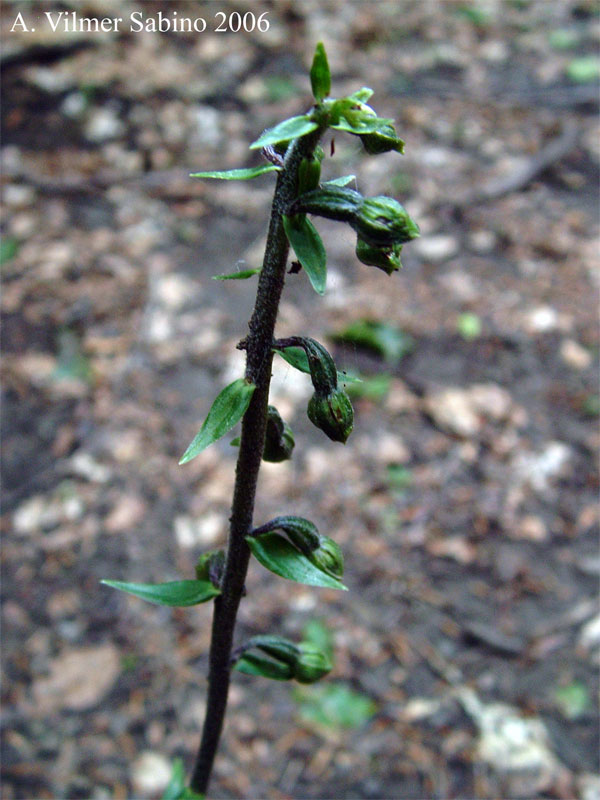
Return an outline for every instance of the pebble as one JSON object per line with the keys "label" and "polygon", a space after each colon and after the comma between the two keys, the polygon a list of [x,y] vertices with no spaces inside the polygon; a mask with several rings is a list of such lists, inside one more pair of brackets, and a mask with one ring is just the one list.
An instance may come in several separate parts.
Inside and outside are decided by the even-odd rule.
{"label": "pebble", "polygon": [[479,254],[487,254],[493,251],[497,244],[497,235],[491,230],[482,229],[471,232],[468,238],[470,248],[475,252]]}
{"label": "pebble", "polygon": [[69,471],[76,475],[93,483],[105,483],[111,478],[112,472],[110,468],[97,462],[89,453],[80,450],[73,454],[68,462]]}
{"label": "pebble", "polygon": [[598,615],[587,622],[581,629],[579,639],[579,644],[587,650],[594,648],[600,645],[600,615]]}
{"label": "pebble", "polygon": [[548,490],[551,480],[560,476],[565,467],[572,457],[572,449],[564,443],[559,441],[550,441],[542,451],[538,453],[526,452],[518,454],[513,461],[512,474],[517,483],[523,484],[527,483],[536,491],[542,493]]}
{"label": "pebble", "polygon": [[153,795],[161,793],[167,785],[171,777],[172,769],[171,763],[163,754],[151,751],[145,751],[134,761],[131,767],[131,780],[137,796],[142,795]]}
{"label": "pebble", "polygon": [[560,355],[563,361],[570,367],[577,370],[583,370],[589,367],[592,362],[592,354],[573,339],[565,339],[561,342],[560,349]]}
{"label": "pebble", "polygon": [[511,395],[504,389],[496,384],[476,384],[466,389],[451,387],[429,395],[425,399],[425,407],[440,427],[451,432],[467,438],[475,436],[481,431],[485,417],[496,422],[508,418],[512,405]]}
{"label": "pebble", "polygon": [[9,184],[4,187],[4,203],[9,207],[14,209],[19,208],[24,208],[32,205],[35,199],[35,190],[31,187],[19,184]]}
{"label": "pebble", "polygon": [[199,545],[206,547],[214,545],[225,536],[228,527],[225,515],[217,512],[208,512],[199,519],[194,519],[188,516],[182,515],[176,517],[174,523],[174,531],[178,545],[182,548],[190,548]]}
{"label": "pebble", "polygon": [[548,530],[544,522],[540,517],[533,515],[527,515],[518,522],[514,530],[514,538],[523,539],[540,542],[545,541],[548,537]]}
{"label": "pebble", "polygon": [[419,239],[413,241],[412,246],[419,254],[423,259],[433,262],[442,262],[452,257],[458,253],[459,249],[459,243],[456,237],[450,235],[438,234]]}
{"label": "pebble", "polygon": [[524,321],[526,330],[531,333],[544,333],[568,327],[568,321],[553,308],[549,306],[538,306],[525,314]]}
{"label": "pebble", "polygon": [[105,527],[108,532],[115,533],[127,531],[137,526],[143,519],[147,510],[147,505],[141,497],[131,494],[126,494],[121,497],[108,515],[105,520]]}
{"label": "pebble", "polygon": [[90,141],[98,143],[117,138],[125,133],[125,125],[114,109],[106,107],[95,109],[90,115],[84,127],[84,131],[86,136]]}
{"label": "pebble", "polygon": [[108,643],[92,647],[73,649],[66,649],[49,663],[50,674],[33,682],[33,690],[34,698],[40,709],[47,713],[65,709],[73,711],[82,711],[96,706],[112,687],[121,671],[119,650],[112,644]]}
{"label": "pebble", "polygon": [[475,301],[479,296],[480,293],[477,288],[473,277],[462,269],[456,269],[439,276],[440,283],[458,299],[462,302],[466,303]]}

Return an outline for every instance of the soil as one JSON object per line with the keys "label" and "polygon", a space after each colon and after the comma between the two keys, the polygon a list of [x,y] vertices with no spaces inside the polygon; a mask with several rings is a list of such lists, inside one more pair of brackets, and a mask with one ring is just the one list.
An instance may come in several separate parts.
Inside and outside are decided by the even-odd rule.
{"label": "soil", "polygon": [[[364,377],[354,388],[355,430],[345,447],[325,440],[306,418],[309,381],[281,361],[275,365],[273,400],[296,434],[294,458],[261,471],[256,524],[284,512],[307,516],[344,548],[346,593],[292,584],[252,563],[235,639],[266,632],[300,639],[312,619],[333,646],[335,667],[317,691],[345,687],[345,719],[314,691],[236,673],[211,798],[590,798],[600,793],[598,718],[600,642],[598,607],[598,175],[598,4],[584,0],[475,2],[290,2],[123,2],[118,14],[205,16],[207,32],[66,33],[43,23],[47,4],[15,2],[2,7],[3,318],[2,447],[3,798],[160,798],[175,757],[190,768],[199,739],[205,699],[211,604],[176,610],[146,604],[99,584],[102,578],[147,582],[191,578],[199,554],[225,544],[236,453],[227,436],[188,465],[176,465],[219,390],[244,371],[238,349],[252,307],[256,281],[211,281],[212,276],[261,265],[273,176],[242,183],[191,180],[187,173],[261,163],[248,146],[265,128],[310,107],[308,69],[316,40],[327,44],[336,96],[370,85],[377,113],[394,118],[407,153],[367,157],[350,135],[327,142],[324,177],[355,173],[360,192],[396,196],[420,224],[422,236],[403,250],[403,271],[390,277],[355,260],[353,234],[339,223],[316,221],[328,251],[329,288],[321,299],[303,273],[288,275],[277,335],[309,335],[327,344],[340,368]],[[344,339],[343,330],[363,318],[411,336],[413,349],[399,361]],[[267,14],[269,31],[216,33],[217,12]],[[90,0],[55,7],[92,17],[115,16],[114,3]],[[10,31],[18,11],[36,28]],[[309,719],[311,703],[322,709],[323,720]]]}

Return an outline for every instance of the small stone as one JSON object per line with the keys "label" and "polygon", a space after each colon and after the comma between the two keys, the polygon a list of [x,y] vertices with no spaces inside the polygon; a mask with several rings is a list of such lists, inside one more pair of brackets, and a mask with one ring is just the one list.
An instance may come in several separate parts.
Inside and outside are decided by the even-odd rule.
{"label": "small stone", "polygon": [[530,540],[531,541],[545,541],[548,537],[548,531],[546,525],[540,517],[533,515],[529,515],[522,518],[517,524],[514,531],[514,538]]}
{"label": "small stone", "polygon": [[459,250],[459,243],[456,237],[443,234],[437,234],[424,237],[416,240],[412,243],[412,247],[426,260],[434,262],[441,262],[446,260],[457,254]]}
{"label": "small stone", "polygon": [[452,559],[462,564],[468,564],[473,563],[476,558],[477,554],[476,548],[462,536],[452,536],[450,537],[438,538],[427,543],[426,547],[428,552],[435,557],[443,557]]}
{"label": "small stone", "polygon": [[549,482],[560,476],[572,456],[572,449],[563,442],[552,441],[539,453],[526,452],[518,454],[513,462],[513,474],[518,483],[527,483],[536,491],[543,493],[549,488]]}
{"label": "small stone", "polygon": [[584,773],[576,777],[579,800],[597,800],[600,796],[600,775],[589,773]]}
{"label": "small stone", "polygon": [[479,293],[472,276],[461,269],[455,269],[440,276],[440,283],[454,295],[460,302],[469,303],[474,301],[479,297]]}
{"label": "small stone", "polygon": [[117,138],[125,132],[125,126],[122,120],[120,120],[115,110],[108,108],[98,108],[92,112],[85,126],[85,134],[88,139],[93,142],[103,142],[108,140]]}
{"label": "small stone", "polygon": [[210,106],[197,106],[199,107],[189,109],[188,116],[191,132],[189,144],[193,149],[207,147],[217,147],[221,140],[222,135],[219,112]]}
{"label": "small stone", "polygon": [[21,535],[31,534],[41,530],[47,530],[52,528],[59,524],[60,520],[60,515],[59,508],[41,495],[35,495],[19,506],[15,512],[13,518],[13,523],[15,532]]}
{"label": "small stone", "polygon": [[474,407],[491,420],[500,421],[508,417],[512,403],[512,398],[508,391],[496,384],[475,384],[470,388],[469,393]]}
{"label": "small stone", "polygon": [[210,512],[195,520],[188,516],[177,516],[174,523],[175,536],[179,546],[183,548],[189,548],[200,545],[204,547],[209,547],[213,545],[224,536],[227,529],[227,522],[223,515],[215,512]]}
{"label": "small stone", "polygon": [[545,333],[559,328],[559,316],[556,310],[548,306],[541,306],[532,310],[526,314],[525,321],[527,330],[533,333]]}
{"label": "small stone", "polygon": [[475,411],[468,394],[465,390],[454,388],[448,388],[425,398],[425,406],[437,424],[442,428],[451,432],[467,438],[474,436],[480,431],[482,423],[480,417]]}
{"label": "small stone", "polygon": [[158,280],[156,288],[156,295],[158,300],[171,311],[178,311],[199,293],[197,285],[185,276],[180,274],[173,273],[168,275],[163,276]]}
{"label": "small stone", "polygon": [[598,615],[587,622],[581,629],[579,639],[579,644],[587,650],[594,648],[600,645],[600,615]]}
{"label": "small stone", "polygon": [[73,454],[68,463],[72,473],[93,483],[106,483],[112,475],[111,471],[108,467],[97,462],[93,458],[89,453],[80,450]]}
{"label": "small stone", "polygon": [[112,687],[120,672],[120,656],[115,646],[109,643],[97,646],[78,649],[67,649],[50,662],[50,676],[37,679],[33,685],[33,695],[40,708],[47,713],[65,709],[73,711],[81,711],[95,707]]}
{"label": "small stone", "polygon": [[128,494],[121,497],[108,515],[105,520],[105,527],[108,532],[113,533],[123,532],[131,529],[140,524],[146,514],[147,506],[143,499],[138,496]]}
{"label": "small stone", "polygon": [[441,702],[439,698],[415,697],[408,701],[404,706],[401,715],[407,721],[412,722],[428,718],[436,714],[441,707]]}
{"label": "small stone", "polygon": [[88,102],[83,93],[78,91],[69,93],[64,99],[61,105],[61,112],[66,116],[70,118],[75,119],[83,115],[87,107]]}
{"label": "small stone", "polygon": [[131,779],[137,796],[157,795],[163,792],[171,777],[172,767],[169,760],[162,754],[150,751],[144,751],[133,763],[131,769]]}
{"label": "small stone", "polygon": [[589,351],[582,347],[578,342],[573,339],[566,339],[561,342],[560,349],[560,355],[564,362],[570,367],[574,369],[581,370],[588,368],[592,362],[592,357]]}
{"label": "small stone", "polygon": [[4,203],[11,208],[24,208],[32,205],[35,199],[35,193],[32,187],[23,185],[9,184],[4,189]]}
{"label": "small stone", "polygon": [[469,235],[469,244],[472,250],[479,254],[486,254],[492,252],[495,248],[497,244],[497,236],[493,231],[484,229],[480,230],[474,231]]}

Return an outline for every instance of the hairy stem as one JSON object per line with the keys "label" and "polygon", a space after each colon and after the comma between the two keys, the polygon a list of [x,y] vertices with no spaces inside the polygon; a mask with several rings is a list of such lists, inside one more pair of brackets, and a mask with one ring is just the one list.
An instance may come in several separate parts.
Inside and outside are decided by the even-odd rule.
{"label": "hairy stem", "polygon": [[206,793],[225,716],[230,678],[230,661],[236,617],[244,586],[250,554],[245,538],[251,532],[257,482],[264,447],[272,358],[272,344],[280,299],[284,284],[289,245],[281,219],[297,195],[298,169],[302,158],[312,153],[322,133],[320,129],[293,142],[289,148],[276,184],[263,265],[259,278],[255,307],[249,325],[250,332],[246,340],[246,377],[256,385],[251,402],[243,418],[225,567],[219,596],[215,599],[209,660],[208,695],[202,738],[193,771],[190,786],[195,792]]}

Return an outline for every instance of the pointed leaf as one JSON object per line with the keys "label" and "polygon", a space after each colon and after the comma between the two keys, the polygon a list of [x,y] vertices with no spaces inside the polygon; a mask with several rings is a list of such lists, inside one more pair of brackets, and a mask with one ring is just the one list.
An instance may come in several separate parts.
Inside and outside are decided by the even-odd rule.
{"label": "pointed leaf", "polygon": [[161,800],[180,800],[182,797],[185,790],[185,773],[182,759],[176,759],[173,763],[171,777],[168,784],[165,788]]}
{"label": "pointed leaf", "polygon": [[221,281],[228,280],[244,280],[249,278],[253,276],[261,271],[260,267],[256,268],[253,268],[233,273],[220,275],[212,276],[212,279]]}
{"label": "pointed leaf", "polygon": [[142,584],[108,580],[101,580],[103,584],[138,597],[152,603],[175,607],[185,607],[203,603],[220,594],[220,590],[211,583],[206,581],[192,580],[185,580],[154,584]]}
{"label": "pointed leaf", "polygon": [[313,95],[318,103],[325,97],[329,95],[331,86],[331,76],[325,49],[323,43],[319,42],[316,47],[310,74],[311,84]]}
{"label": "pointed leaf", "polygon": [[286,579],[309,585],[340,589],[348,589],[340,581],[320,569],[281,535],[274,533],[266,533],[257,537],[247,536],[246,540],[254,556],[265,568]]}
{"label": "pointed leaf", "polygon": [[254,178],[273,171],[279,172],[282,168],[272,164],[264,164],[253,167],[234,169],[222,171],[208,171],[189,174],[193,178],[211,179],[230,180],[245,180]]}
{"label": "pointed leaf", "polygon": [[[296,369],[310,375],[310,369],[307,356],[305,350],[301,347],[288,347],[283,349],[279,349],[275,348],[274,352],[281,356],[286,362]],[[363,380],[356,376],[348,374],[342,371],[337,371],[338,382],[347,383],[359,383]]]}
{"label": "pointed leaf", "polygon": [[329,186],[328,185],[345,187],[351,182],[356,180],[356,175],[347,175],[326,181],[321,185],[325,186]]}
{"label": "pointed leaf", "polygon": [[245,379],[238,379],[226,387],[216,398],[200,430],[187,449],[179,462],[181,466],[194,458],[204,449],[227,433],[243,416],[249,405],[256,386]]}
{"label": "pointed leaf", "polygon": [[354,115],[341,117],[338,123],[330,125],[331,128],[358,135],[377,132],[386,129],[393,123],[393,119],[382,118],[364,115],[357,111]]}
{"label": "pointed leaf", "polygon": [[282,662],[273,660],[261,653],[253,653],[249,652],[242,655],[235,664],[234,667],[237,671],[250,675],[254,675],[282,681],[293,679],[293,671],[291,666]]}
{"label": "pointed leaf", "polygon": [[256,149],[301,137],[317,129],[318,124],[307,115],[299,115],[283,121],[274,127],[264,131],[258,139],[250,145],[250,149]]}
{"label": "pointed leaf", "polygon": [[373,94],[373,90],[368,87],[362,87],[362,88],[353,93],[349,95],[347,99],[355,102],[363,103],[363,104],[367,102]]}
{"label": "pointed leaf", "polygon": [[316,229],[310,220],[299,215],[294,218],[283,215],[283,223],[286,234],[299,261],[306,272],[313,287],[318,294],[323,295],[326,287],[326,252],[322,241]]}

